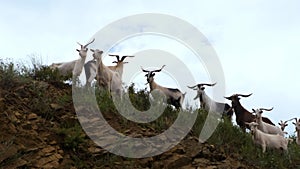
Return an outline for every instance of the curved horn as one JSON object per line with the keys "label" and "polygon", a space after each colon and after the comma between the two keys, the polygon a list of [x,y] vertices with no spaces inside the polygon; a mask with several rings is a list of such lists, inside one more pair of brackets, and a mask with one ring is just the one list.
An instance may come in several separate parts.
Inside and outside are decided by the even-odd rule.
{"label": "curved horn", "polygon": [[147,73],[151,71],[143,69],[142,65],[141,68],[143,72],[147,72]]}
{"label": "curved horn", "polygon": [[144,73],[145,72],[151,72],[151,73],[155,72],[159,72],[167,65],[163,65],[161,69],[151,71],[143,69],[142,65],[141,68]]}
{"label": "curved horn", "polygon": [[119,55],[110,54],[108,55],[114,57],[115,56],[116,57],[118,62],[120,61],[119,56]]}
{"label": "curved horn", "polygon": [[198,84],[198,86],[206,86],[204,85],[209,86],[213,86],[217,84],[218,83],[207,84],[209,83],[201,83],[203,84]]}
{"label": "curved horn", "polygon": [[187,86],[188,88],[193,89],[198,86],[196,85],[194,86]]}
{"label": "curved horn", "polygon": [[83,45],[78,42],[76,43],[82,47]]}
{"label": "curved horn", "polygon": [[122,56],[121,61],[120,59],[121,62],[124,61],[125,58],[128,57],[135,57],[130,55],[124,55],[126,56]]}
{"label": "curved horn", "polygon": [[236,96],[247,97],[251,96],[253,93],[251,93],[247,95],[241,94],[236,94]]}
{"label": "curved horn", "polygon": [[94,37],[93,40],[88,43],[87,44],[83,46],[85,48],[96,40],[95,39]]}
{"label": "curved horn", "polygon": [[159,72],[167,65],[163,65],[161,68],[161,69],[154,70],[151,72]]}
{"label": "curved horn", "polygon": [[225,96],[223,97],[226,99],[231,100],[232,98],[232,96],[227,97]]}
{"label": "curved horn", "polygon": [[260,108],[260,110],[269,111],[273,110],[274,107],[273,107],[269,109],[264,108]]}

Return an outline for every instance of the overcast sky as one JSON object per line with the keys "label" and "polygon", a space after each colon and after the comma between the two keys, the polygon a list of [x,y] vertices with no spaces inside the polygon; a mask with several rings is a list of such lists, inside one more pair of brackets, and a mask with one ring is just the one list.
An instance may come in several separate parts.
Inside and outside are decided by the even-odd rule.
{"label": "overcast sky", "polygon": [[[78,46],[76,42],[86,43],[98,31],[105,26],[123,17],[143,13],[159,13],[171,15],[184,20],[196,27],[209,41],[215,50],[222,65],[226,82],[226,96],[236,93],[244,94],[253,93],[251,97],[241,99],[241,103],[248,109],[263,107],[274,107],[273,112],[268,112],[264,114],[277,124],[281,120],[285,120],[295,117],[300,118],[300,112],[298,108],[300,98],[299,91],[300,81],[298,73],[300,69],[299,63],[300,54],[299,50],[300,40],[300,1],[295,0],[287,1],[256,0],[246,1],[229,0],[221,2],[217,1],[206,1],[192,0],[188,1],[170,0],[161,1],[157,0],[148,1],[132,0],[121,1],[113,0],[77,1],[59,0],[44,1],[32,0],[20,1],[22,0],[6,1],[2,0],[0,7],[1,12],[0,19],[0,58],[11,58],[15,61],[28,60],[30,55],[41,56],[44,64],[50,64],[54,62],[70,61],[79,58],[75,50]],[[125,42],[114,48],[114,52],[130,54],[135,54],[146,49],[160,47],[159,49],[174,54],[172,48],[177,49],[180,45],[169,41],[168,45],[164,45],[153,37],[142,43],[143,37]],[[198,75],[197,82],[209,82],[205,70]],[[135,82],[142,86],[146,81],[139,74]],[[167,85],[167,81],[162,79],[157,75],[156,81]],[[289,122],[288,130],[291,134],[295,127]],[[156,65],[149,65],[145,62],[145,67],[155,66],[160,67],[163,63]],[[181,49],[185,56],[189,56],[187,49]],[[172,81],[170,87],[179,87]],[[211,90],[207,87],[206,91],[210,94]],[[129,58],[133,63],[135,58]],[[180,86],[181,90],[188,90]],[[187,66],[194,67],[193,64]],[[189,97],[194,97],[194,93]],[[109,64],[110,60],[105,62]]]}

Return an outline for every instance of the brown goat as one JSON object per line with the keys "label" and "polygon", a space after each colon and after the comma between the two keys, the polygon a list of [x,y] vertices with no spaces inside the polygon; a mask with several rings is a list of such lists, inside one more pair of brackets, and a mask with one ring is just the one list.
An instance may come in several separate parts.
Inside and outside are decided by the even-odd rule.
{"label": "brown goat", "polygon": [[[229,97],[225,97],[226,99],[231,100],[232,107],[234,110],[236,117],[236,122],[245,133],[246,128],[250,129],[250,126],[246,124],[245,125],[245,121],[247,123],[255,122],[255,115],[254,115],[243,107],[240,102],[240,96],[243,97],[248,97],[252,95],[252,93],[248,95],[239,94],[235,94]],[[264,117],[262,117],[262,120],[265,122],[275,126],[268,118]]]}

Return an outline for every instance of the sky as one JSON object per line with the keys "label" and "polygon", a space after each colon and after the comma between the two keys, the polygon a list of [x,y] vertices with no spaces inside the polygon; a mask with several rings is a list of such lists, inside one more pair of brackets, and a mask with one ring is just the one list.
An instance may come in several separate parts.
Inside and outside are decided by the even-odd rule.
{"label": "sky", "polygon": [[[79,47],[76,42],[85,43],[90,40],[93,35],[107,25],[123,17],[145,13],[159,13],[174,16],[184,20],[194,26],[206,37],[216,53],[221,63],[226,83],[226,96],[238,93],[244,94],[253,93],[249,98],[242,98],[241,102],[247,110],[263,107],[267,108],[274,107],[273,111],[263,113],[276,124],[281,120],[287,120],[294,117],[300,118],[300,113],[297,108],[300,97],[300,79],[298,75],[300,71],[300,54],[299,50],[300,38],[300,1],[294,0],[286,1],[256,0],[246,1],[230,0],[221,2],[214,0],[209,1],[193,0],[188,1],[178,0],[153,1],[130,0],[119,1],[115,0],[78,1],[62,0],[43,1],[33,0],[23,1],[19,0],[9,1],[0,0],[0,24],[0,59],[10,58],[19,62],[26,62],[33,56],[37,56],[45,64],[49,65],[54,62],[72,61],[79,58],[78,54],[75,49]],[[197,83],[211,82],[207,73],[201,64],[189,61],[193,54],[181,44],[173,40],[155,36],[141,36],[125,40],[112,48],[111,52],[123,54],[136,54],[136,58],[127,59],[130,63],[124,67],[124,78],[128,79],[125,83],[135,82],[139,88],[146,88],[143,74],[128,75],[125,70],[135,66],[137,71],[142,65],[146,68],[154,68],[167,64],[163,73],[155,76],[157,82],[167,87],[177,87],[188,92],[189,96],[187,100],[191,101],[196,94],[189,90],[183,85],[178,83],[172,74],[172,64],[156,62],[150,64],[138,65],[134,64],[140,55],[146,54],[148,49],[156,49],[158,55],[178,56],[179,60],[191,69],[195,68],[199,72],[193,72]],[[295,128],[290,122],[287,131],[292,134]],[[111,65],[111,61],[108,57],[103,59],[106,65]],[[206,92],[211,96],[213,90],[207,87]],[[185,85],[192,85],[193,81],[187,81]],[[217,101],[224,101],[220,95]]]}

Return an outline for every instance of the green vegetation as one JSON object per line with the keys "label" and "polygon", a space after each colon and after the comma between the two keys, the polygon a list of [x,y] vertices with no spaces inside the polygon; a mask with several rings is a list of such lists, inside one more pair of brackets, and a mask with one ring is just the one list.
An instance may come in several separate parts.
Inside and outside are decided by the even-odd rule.
{"label": "green vegetation", "polygon": [[[84,148],[89,139],[82,130],[80,125],[76,119],[64,119],[63,114],[70,111],[74,114],[73,109],[64,108],[64,106],[72,107],[72,99],[71,86],[66,85],[62,82],[68,78],[59,76],[58,72],[50,70],[48,66],[36,65],[32,68],[27,68],[23,66],[17,66],[13,63],[0,60],[0,88],[9,90],[13,89],[17,91],[17,87],[26,84],[28,85],[23,90],[31,92],[32,96],[29,101],[31,107],[31,111],[39,115],[47,120],[56,120],[62,123],[54,131],[58,136],[64,151],[72,151],[74,154],[70,156],[75,161],[75,165],[80,168],[85,168],[89,166],[85,161],[90,160],[101,163],[107,162],[105,166],[113,166],[121,157],[108,153],[102,158],[92,157],[91,159],[89,154],[82,155],[89,152]],[[294,142],[290,143],[288,155],[276,150],[267,150],[267,153],[263,154],[261,148],[253,144],[250,133],[243,133],[238,127],[233,125],[228,119],[224,119],[218,126],[212,136],[207,142],[223,150],[225,154],[234,158],[238,161],[242,161],[247,164],[261,168],[299,168],[300,164],[300,147]],[[173,124],[177,117],[178,111],[169,106],[167,106],[162,115],[154,121],[146,124],[140,124],[132,122],[126,119],[118,113],[108,92],[96,88],[95,92],[98,100],[99,107],[106,118],[113,117],[114,121],[121,122],[112,124],[115,128],[121,132],[136,129],[136,132],[143,135],[143,129],[148,129],[156,134],[160,133],[167,129]],[[144,90],[138,90],[134,89],[134,83],[128,87],[128,94],[133,106],[140,111],[148,110],[150,106],[149,97],[149,92]],[[197,119],[189,135],[199,137],[202,127],[208,113],[202,110],[191,110],[184,113],[198,113]],[[58,91],[49,91],[49,84],[54,85],[59,90],[66,90],[67,92],[61,93]],[[51,106],[56,104],[62,107]],[[295,138],[295,135],[290,138]]]}

